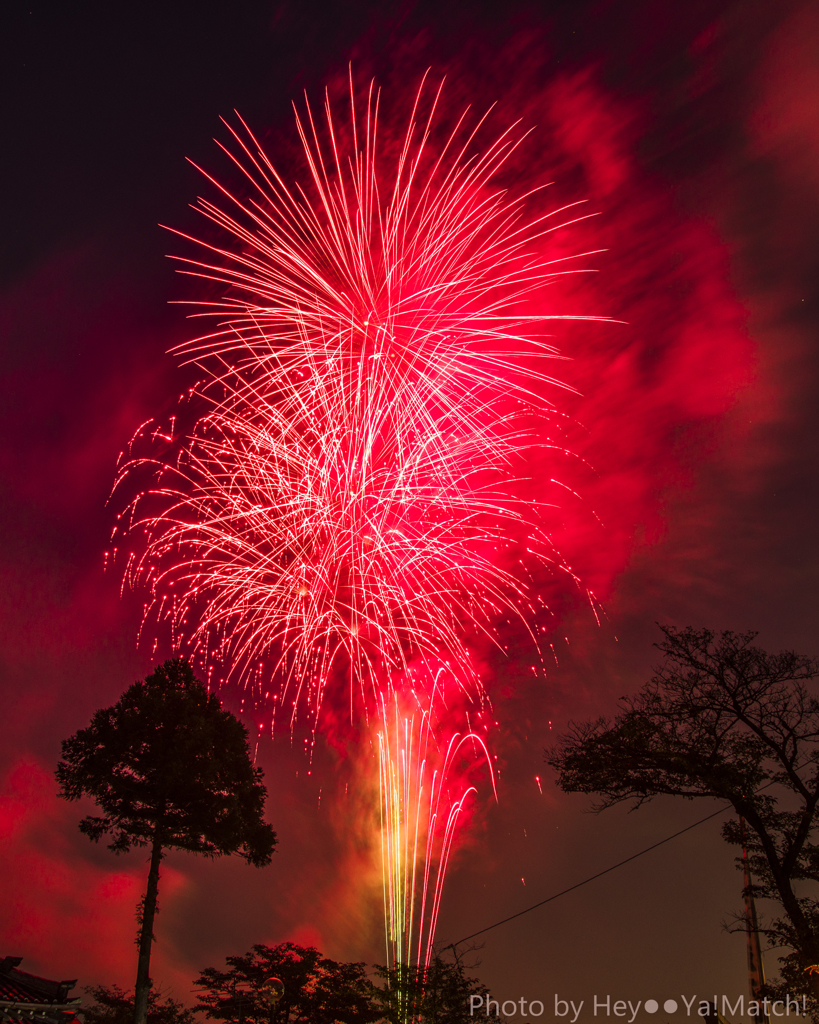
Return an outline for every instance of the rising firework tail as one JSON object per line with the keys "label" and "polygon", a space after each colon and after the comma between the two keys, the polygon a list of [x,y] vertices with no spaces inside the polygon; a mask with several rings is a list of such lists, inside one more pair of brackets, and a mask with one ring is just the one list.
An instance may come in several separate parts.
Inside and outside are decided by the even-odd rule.
{"label": "rising firework tail", "polygon": [[199,200],[198,208],[227,241],[200,243],[202,258],[182,260],[182,270],[220,289],[220,297],[199,304],[195,314],[214,320],[212,329],[174,351],[201,370],[202,381],[187,398],[199,412],[185,428],[143,425],[120,463],[114,492],[131,495],[116,525],[115,543],[129,552],[125,579],[150,593],[145,621],[167,620],[177,643],[205,663],[227,666],[226,674],[277,693],[272,710],[293,719],[304,711],[320,726],[323,700],[348,701],[351,715],[370,720],[380,752],[387,928],[393,960],[429,958],[445,869],[471,786],[454,782],[453,763],[467,751],[492,766],[484,741],[472,728],[437,731],[440,673],[447,673],[476,712],[485,700],[473,654],[477,646],[500,642],[494,624],[510,617],[524,624],[536,649],[546,608],[532,580],[544,571],[583,585],[549,539],[544,502],[523,496],[527,452],[559,446],[559,416],[551,401],[563,386],[547,369],[559,355],[543,334],[552,320],[600,319],[552,312],[546,290],[578,258],[550,251],[549,236],[584,216],[577,204],[543,212],[540,192],[514,196],[496,182],[526,135],[517,125],[490,136],[489,115],[471,122],[468,111],[441,132],[441,92],[422,82],[398,142],[374,86],[359,100],[350,79],[350,113],[339,118],[328,98],[321,118],[308,105],[295,115],[306,173],[290,185],[240,118],[225,151],[243,177],[242,194],[230,192],[207,174],[221,201]]}
{"label": "rising firework tail", "polygon": [[[451,672],[441,666],[430,680],[425,670],[409,678],[403,689],[381,699],[377,727],[382,845],[382,874],[385,897],[385,933],[389,966],[429,963],[447,867],[456,836],[476,788],[471,777],[476,766],[483,766],[495,790],[494,772],[485,737],[474,731],[468,715],[457,705],[463,699]],[[473,712],[475,726],[487,717],[487,711]]]}

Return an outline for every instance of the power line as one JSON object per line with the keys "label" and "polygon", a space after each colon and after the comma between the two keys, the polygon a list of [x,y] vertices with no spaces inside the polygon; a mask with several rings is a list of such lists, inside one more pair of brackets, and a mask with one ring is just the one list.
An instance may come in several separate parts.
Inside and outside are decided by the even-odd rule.
{"label": "power line", "polygon": [[453,948],[460,944],[485,933],[528,913],[601,877],[655,849],[674,839],[705,822],[731,809],[731,804],[721,808],[705,817],[617,863],[527,908],[471,934],[443,948]]}
{"label": "power line", "polygon": [[[731,809],[733,805],[729,804],[723,807],[673,834],[586,879],[527,908],[482,929],[456,942],[443,947],[453,949],[460,944],[528,913],[567,894],[661,846],[713,818]],[[759,791],[767,789],[776,783],[776,779],[771,779],[764,785],[759,787]],[[809,758],[795,767],[796,772],[810,763],[811,759]]]}

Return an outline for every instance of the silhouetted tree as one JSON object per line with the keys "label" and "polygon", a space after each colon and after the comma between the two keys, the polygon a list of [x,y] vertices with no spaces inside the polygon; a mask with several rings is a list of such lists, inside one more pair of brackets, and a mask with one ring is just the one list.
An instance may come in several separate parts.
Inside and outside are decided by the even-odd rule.
{"label": "silhouetted tree", "polygon": [[[490,991],[477,979],[468,974],[462,954],[453,949],[453,959],[449,960],[435,954],[427,966],[403,965],[376,968],[378,974],[387,984],[378,991],[378,1001],[382,1009],[383,1019],[391,1024],[404,1024],[408,1020],[417,1024],[475,1024],[476,1020],[490,1020],[495,1024],[503,1024],[503,1018],[494,1014],[486,1015],[486,1001]],[[481,997],[481,1003],[470,1002],[472,996]]]}
{"label": "silhouetted tree", "polygon": [[[85,991],[94,998],[94,1003],[83,1007],[80,1013],[85,1024],[132,1024],[134,1017],[134,1000],[133,993],[129,993],[117,986],[99,986],[88,986]],[[148,998],[147,1015],[149,1024],[196,1024],[195,1011],[170,997],[161,998],[161,993],[151,988]]]}
{"label": "silhouetted tree", "polygon": [[[777,901],[784,914],[760,929],[773,945],[790,949],[782,959],[782,980],[778,988],[818,995],[818,976],[806,970],[819,962],[819,900],[795,891],[794,884],[806,880],[819,881],[819,848],[815,841],[819,795],[819,703],[804,684],[819,675],[817,660],[787,651],[773,655],[751,645],[757,634],[661,627],[665,638],[657,646],[666,657],[651,679],[634,698],[622,698],[622,711],[613,722],[603,719],[573,726],[560,745],[547,752],[547,761],[557,772],[562,790],[601,795],[598,811],[627,800],[638,805],[660,794],[728,800],[748,825],[748,849],[755,882],[750,888],[755,896]],[[741,844],[739,821],[729,821],[723,828],[723,836],[731,844]]]}
{"label": "silhouetted tree", "polygon": [[[340,963],[323,957],[317,949],[286,942],[276,946],[254,945],[249,953],[226,958],[228,970],[204,969],[194,984],[203,991],[198,997],[199,1008],[211,1019],[251,1024],[371,1024],[382,1017],[375,999],[376,990],[366,975],[365,965],[361,963]],[[275,1005],[271,1005],[265,982],[273,976],[284,983],[284,994]]]}
{"label": "silhouetted tree", "polygon": [[177,658],[157,667],[151,675],[130,687],[113,707],[95,712],[90,725],[62,743],[62,758],[56,770],[61,796],[71,801],[90,795],[104,814],[83,818],[79,829],[95,842],[106,834],[112,838],[109,848],[119,855],[135,846],[151,848],[147,888],[139,910],[138,960],[134,1012],[134,1024],[146,1024],[150,983],[150,957],[157,900],[160,862],[166,849],[175,848],[214,857],[237,852],[255,867],[269,864],[276,840],[272,828],[262,818],[266,794],[261,770],[252,766],[245,727],[196,679],[188,662]]}

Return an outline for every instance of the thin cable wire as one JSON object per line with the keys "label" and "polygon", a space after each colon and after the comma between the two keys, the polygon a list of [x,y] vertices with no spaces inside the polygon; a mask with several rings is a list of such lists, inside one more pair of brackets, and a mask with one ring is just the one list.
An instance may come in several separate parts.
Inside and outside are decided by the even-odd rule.
{"label": "thin cable wire", "polygon": [[731,809],[732,805],[729,804],[692,824],[619,862],[574,885],[508,917],[444,947],[453,949],[464,942],[483,934],[530,912],[565,895],[659,847],[707,821]]}
{"label": "thin cable wire", "polygon": [[[578,883],[531,906],[472,934],[456,942],[443,947],[443,949],[453,948],[460,944],[530,912],[604,875],[657,848],[713,818],[731,809],[733,805],[729,804],[656,843]],[[772,779],[759,788],[758,792],[770,788],[777,780]],[[796,767],[796,771],[800,770],[812,761],[808,758]]]}

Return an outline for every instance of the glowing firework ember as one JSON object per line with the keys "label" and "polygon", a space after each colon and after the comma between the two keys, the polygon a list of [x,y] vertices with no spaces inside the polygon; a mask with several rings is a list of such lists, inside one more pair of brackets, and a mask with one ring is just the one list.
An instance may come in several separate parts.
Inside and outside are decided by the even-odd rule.
{"label": "glowing firework ember", "polygon": [[[440,91],[427,100],[420,89],[399,146],[381,136],[375,90],[357,107],[351,82],[351,119],[335,120],[328,100],[322,128],[309,107],[297,121],[308,173],[304,183],[289,186],[243,123],[229,154],[246,177],[246,199],[221,190],[226,208],[201,199],[198,208],[231,238],[226,248],[204,243],[209,258],[187,262],[186,272],[226,286],[223,299],[204,304],[203,314],[217,318],[214,331],[176,349],[206,375],[193,400],[208,403],[205,413],[177,437],[150,424],[137,434],[116,485],[150,477],[118,522],[132,552],[125,575],[132,584],[148,584],[152,597],[145,615],[169,620],[178,643],[269,691],[277,679],[276,708],[309,709],[316,723],[329,687],[345,683],[351,713],[379,718],[388,926],[395,956],[424,958],[434,930],[444,872],[463,798],[448,789],[447,772],[457,750],[486,751],[469,729],[448,740],[436,734],[436,679],[443,665],[469,700],[483,699],[470,651],[500,617],[517,617],[535,636],[543,606],[529,580],[542,567],[572,575],[549,541],[539,505],[515,496],[525,450],[549,444],[551,407],[544,395],[558,383],[544,371],[555,350],[539,335],[545,320],[580,319],[544,312],[543,288],[566,269],[567,256],[547,251],[546,235],[576,218],[574,211],[530,212],[534,194],[513,198],[495,181],[522,138],[509,129],[480,146],[486,119],[468,128],[466,114],[446,133],[435,127]],[[410,950],[415,900],[420,900],[418,945]],[[427,696],[412,706],[406,693],[408,679]],[[424,902],[437,863],[432,903]]]}

